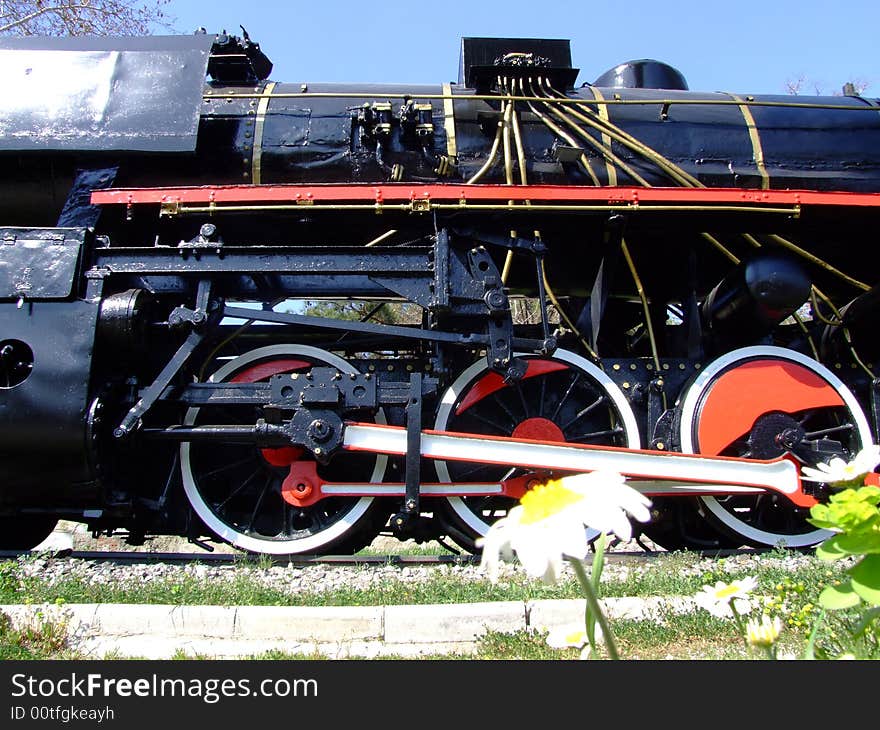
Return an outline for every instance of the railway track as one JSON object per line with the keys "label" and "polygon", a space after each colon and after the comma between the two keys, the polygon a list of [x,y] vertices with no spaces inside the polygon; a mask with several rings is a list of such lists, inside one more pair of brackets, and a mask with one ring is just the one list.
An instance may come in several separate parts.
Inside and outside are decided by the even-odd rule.
{"label": "railway track", "polygon": [[[410,566],[475,565],[480,562],[480,556],[471,554],[427,555],[374,554],[340,555],[302,555],[262,556],[232,553],[191,552],[85,551],[81,550],[61,550],[44,552],[24,551],[0,551],[0,562],[38,554],[58,559],[119,564],[195,564],[199,563],[215,565],[262,564],[297,566],[329,565],[350,566],[386,566],[391,565]],[[629,550],[606,553],[605,559],[612,563],[648,561],[669,554],[661,550]],[[689,551],[702,557],[719,558],[768,552],[769,548],[744,548],[740,549],[714,549],[702,551]]]}

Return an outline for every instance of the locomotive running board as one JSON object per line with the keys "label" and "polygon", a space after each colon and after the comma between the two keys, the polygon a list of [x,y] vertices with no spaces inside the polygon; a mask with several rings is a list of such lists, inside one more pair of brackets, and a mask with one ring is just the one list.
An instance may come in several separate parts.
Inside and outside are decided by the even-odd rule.
{"label": "locomotive running board", "polygon": [[[640,481],[657,482],[675,482],[693,485],[692,490],[705,489],[705,485],[718,485],[721,492],[740,491],[742,487],[773,491],[783,494],[799,507],[810,507],[816,500],[802,491],[798,465],[784,456],[774,460],[751,460],[622,448],[538,441],[450,432],[422,431],[420,435],[420,452],[423,457],[434,459],[473,462],[547,470],[553,469],[574,472],[609,470]],[[407,454],[407,430],[403,427],[355,423],[346,423],[343,437],[343,447],[348,450],[401,455]],[[680,490],[671,484],[668,489],[657,488],[664,493]]]}

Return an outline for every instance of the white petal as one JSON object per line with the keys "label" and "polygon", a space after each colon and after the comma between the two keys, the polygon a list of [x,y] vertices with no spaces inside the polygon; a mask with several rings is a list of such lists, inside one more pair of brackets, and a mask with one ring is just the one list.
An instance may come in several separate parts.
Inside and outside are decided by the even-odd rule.
{"label": "white petal", "polygon": [[652,503],[647,497],[636,490],[630,487],[623,485],[618,491],[617,499],[620,506],[628,512],[632,517],[641,522],[649,522],[651,517],[649,509]]}
{"label": "white petal", "polygon": [[801,470],[801,479],[806,481],[827,482],[827,473],[823,472],[818,469],[804,466]]}
{"label": "white petal", "polygon": [[753,606],[751,602],[747,599],[739,598],[735,598],[733,602],[735,608],[740,615],[745,615],[751,612]]}
{"label": "white petal", "polygon": [[624,541],[631,539],[632,527],[623,510],[615,504],[600,500],[596,500],[589,505],[589,510],[585,504],[583,520],[586,525],[602,532],[608,533],[612,532],[618,535]]}
{"label": "white petal", "polygon": [[512,559],[510,540],[512,532],[511,526],[507,518],[502,518],[494,523],[483,538],[479,538],[476,542],[477,546],[482,548],[482,554],[479,569],[487,573],[491,583],[497,582],[499,571],[499,561],[501,557]]}
{"label": "white petal", "polygon": [[611,529],[622,541],[627,542],[632,539],[632,526],[630,520],[622,510],[617,510],[612,516],[612,525]]}
{"label": "white petal", "polygon": [[862,449],[856,456],[852,463],[853,468],[858,474],[862,474],[870,472],[875,468],[880,460],[880,446],[873,444]]}
{"label": "white petal", "polygon": [[569,547],[580,548],[578,544],[573,544],[572,528],[576,526],[583,534],[583,526],[570,521],[563,523],[558,517],[534,525],[520,526],[516,531],[511,544],[524,568],[529,575],[549,584],[555,583],[562,572],[562,555],[567,542]]}
{"label": "white petal", "polygon": [[624,483],[625,479],[622,475],[617,472],[602,470],[598,470],[591,472],[578,474],[562,477],[559,481],[565,488],[583,495],[592,494],[598,489],[607,489]]}
{"label": "white petal", "polygon": [[557,583],[563,568],[561,555],[557,554],[553,554],[548,556],[547,568],[542,576],[540,576],[543,583],[547,585],[552,585]]}
{"label": "white petal", "polygon": [[555,535],[555,543],[559,550],[560,554],[567,555],[576,558],[581,559],[585,558],[589,550],[589,542],[587,539],[587,534],[584,526],[580,520],[566,520],[563,524],[561,521],[554,531]]}
{"label": "white petal", "polygon": [[524,528],[520,527],[516,532],[511,544],[526,573],[532,577],[544,579],[552,568],[550,564],[552,559],[552,552],[541,538],[541,530],[534,528]]}

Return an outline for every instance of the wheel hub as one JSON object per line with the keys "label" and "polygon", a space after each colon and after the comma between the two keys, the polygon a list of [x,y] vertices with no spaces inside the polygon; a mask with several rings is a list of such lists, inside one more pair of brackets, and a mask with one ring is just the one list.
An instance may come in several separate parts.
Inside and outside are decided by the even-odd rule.
{"label": "wheel hub", "polygon": [[562,430],[557,424],[547,418],[539,417],[533,417],[521,421],[515,428],[511,434],[513,438],[555,442],[565,442],[566,440]]}
{"label": "wheel hub", "polygon": [[760,416],[756,421],[749,435],[748,442],[752,457],[758,459],[771,459],[776,458],[793,449],[802,442],[805,432],[803,428],[794,417],[788,414],[779,412],[772,412]]}

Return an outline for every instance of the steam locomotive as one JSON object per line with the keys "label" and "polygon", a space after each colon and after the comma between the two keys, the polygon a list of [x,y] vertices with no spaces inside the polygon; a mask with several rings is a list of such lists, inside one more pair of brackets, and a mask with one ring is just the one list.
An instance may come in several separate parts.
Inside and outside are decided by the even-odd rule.
{"label": "steam locomotive", "polygon": [[314,554],[356,552],[382,532],[420,541],[438,539],[466,551],[530,488],[551,476],[611,468],[652,499],[652,521],[637,528],[665,549],[818,544],[826,535],[806,520],[828,486],[800,480],[800,468],[851,456],[878,438],[877,256],[871,247],[880,212],[880,104],[853,93],[825,98],[692,92],[681,72],[652,58],[625,62],[578,86],[568,40],[463,37],[457,83],[360,85],[271,81],[272,62],[242,28],[242,34],[125,38],[7,38],[0,40],[4,85],[0,118],[0,549],[31,549],[62,519],[84,523],[93,534],[123,534],[135,544],[157,535],[180,535],[208,548],[218,539],[249,553]]}

